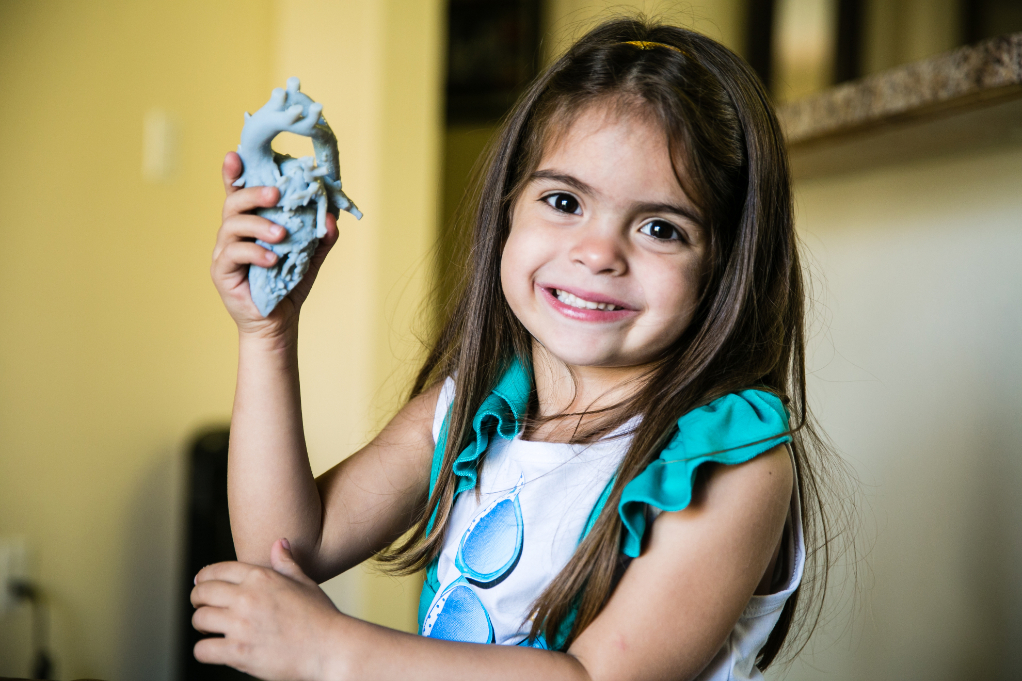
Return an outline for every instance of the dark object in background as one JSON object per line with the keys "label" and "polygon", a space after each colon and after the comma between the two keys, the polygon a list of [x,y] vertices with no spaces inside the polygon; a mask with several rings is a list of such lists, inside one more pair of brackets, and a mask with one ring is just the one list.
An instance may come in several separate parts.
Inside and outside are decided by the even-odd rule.
{"label": "dark object in background", "polygon": [[961,0],[962,39],[967,45],[985,39],[1022,31],[1022,2],[1018,0]]}
{"label": "dark object in background", "polygon": [[750,0],[747,6],[746,27],[746,60],[756,73],[768,91],[772,88],[772,69],[775,16],[775,0]]}
{"label": "dark object in background", "polygon": [[231,681],[255,678],[228,667],[202,664],[195,660],[192,648],[203,636],[192,627],[191,618],[193,611],[189,598],[195,574],[205,566],[217,562],[237,560],[231,532],[227,500],[227,464],[229,433],[227,428],[206,430],[197,435],[190,450],[187,477],[186,534],[185,539],[186,553],[181,581],[179,656],[179,678],[183,681]]}
{"label": "dark object in background", "polygon": [[525,86],[537,74],[538,62],[540,0],[450,0],[448,8],[448,45],[446,118],[448,124],[494,122],[506,113]]}
{"label": "dark object in background", "polygon": [[863,57],[866,11],[866,3],[862,0],[838,0],[837,7],[837,32],[835,49],[834,78],[834,85],[857,79],[863,75]]}
{"label": "dark object in background", "polygon": [[32,617],[32,649],[33,653],[32,670],[32,679],[48,680],[52,678],[53,666],[49,651],[49,620],[46,602],[37,586],[31,582],[20,580],[14,580],[0,586],[7,589],[16,602],[27,601],[31,607]]}

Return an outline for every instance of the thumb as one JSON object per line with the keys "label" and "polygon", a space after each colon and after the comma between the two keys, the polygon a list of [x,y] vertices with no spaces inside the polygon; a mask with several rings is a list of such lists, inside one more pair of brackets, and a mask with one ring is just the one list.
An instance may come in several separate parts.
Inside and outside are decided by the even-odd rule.
{"label": "thumb", "polygon": [[298,582],[315,586],[317,584],[307,576],[295,560],[292,554],[289,541],[285,538],[275,542],[271,549],[270,559],[271,567],[277,572]]}

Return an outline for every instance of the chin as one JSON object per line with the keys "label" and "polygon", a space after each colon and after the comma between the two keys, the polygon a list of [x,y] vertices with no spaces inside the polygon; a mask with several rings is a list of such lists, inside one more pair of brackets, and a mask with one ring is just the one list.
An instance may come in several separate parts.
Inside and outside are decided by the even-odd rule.
{"label": "chin", "polygon": [[623,366],[629,364],[619,357],[617,353],[604,350],[580,347],[580,343],[568,343],[542,344],[551,356],[569,366],[590,367],[610,367]]}

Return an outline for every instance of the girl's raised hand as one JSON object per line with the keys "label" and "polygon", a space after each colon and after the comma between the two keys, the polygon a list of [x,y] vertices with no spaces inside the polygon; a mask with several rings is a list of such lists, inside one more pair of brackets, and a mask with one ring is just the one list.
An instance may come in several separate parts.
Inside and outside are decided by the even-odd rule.
{"label": "girl's raised hand", "polygon": [[271,569],[238,562],[224,562],[205,567],[196,576],[196,585],[191,594],[191,602],[196,609],[192,619],[193,626],[202,633],[224,635],[204,639],[195,644],[194,655],[198,661],[211,664],[225,664],[268,681],[301,681],[324,678],[328,667],[328,656],[336,640],[333,630],[344,617],[314,581],[307,577],[294,560],[286,539],[276,541],[271,550]]}
{"label": "girl's raised hand", "polygon": [[281,301],[267,319],[261,316],[251,298],[248,279],[248,269],[251,264],[268,267],[276,263],[277,255],[255,243],[255,239],[276,244],[287,235],[283,227],[252,213],[255,209],[275,206],[279,198],[279,191],[273,187],[234,187],[233,183],[242,174],[242,161],[236,153],[232,152],[225,157],[222,174],[226,194],[221,225],[212,257],[211,277],[228,311],[238,326],[239,332],[275,336],[287,331],[296,326],[301,305],[307,297],[321,265],[338,236],[335,216],[327,214],[327,234],[320,242],[304,278],[285,299]]}

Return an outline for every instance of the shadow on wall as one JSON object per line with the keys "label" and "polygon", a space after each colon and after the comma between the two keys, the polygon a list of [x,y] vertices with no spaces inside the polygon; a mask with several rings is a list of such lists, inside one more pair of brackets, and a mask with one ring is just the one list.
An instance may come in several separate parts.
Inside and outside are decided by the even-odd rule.
{"label": "shadow on wall", "polygon": [[1022,424],[1019,420],[1018,405],[1000,380],[993,376],[986,420],[978,424],[975,440],[977,475],[983,482],[962,509],[974,531],[964,546],[971,558],[967,596],[987,621],[987,631],[977,635],[976,650],[982,654],[963,672],[966,679],[990,667],[990,673],[980,675],[986,678],[1013,678],[1022,666],[1022,648],[1018,645],[1022,631],[1022,592],[1019,588],[1017,573],[1022,550],[1018,529],[1022,523],[1022,476],[1018,456],[1022,442]]}
{"label": "shadow on wall", "polygon": [[976,649],[982,657],[963,672],[963,677],[972,676],[986,665],[994,668],[986,678],[1017,678],[1022,664],[1022,609],[1022,590],[1018,577],[1019,562],[1022,558],[1022,542],[1018,529],[1022,523],[1022,468],[1019,457],[1022,447],[1022,422],[1019,418],[1018,377],[1022,375],[1022,363],[1017,347],[1022,321],[1014,295],[1003,290],[1000,294],[987,294],[988,298],[1000,301],[999,309],[1016,311],[999,314],[990,334],[993,338],[985,343],[990,350],[980,353],[987,378],[987,399],[976,399],[977,409],[985,413],[977,421],[974,437],[975,452],[962,451],[962,455],[975,461],[979,482],[962,509],[972,528],[964,547],[972,559],[967,568],[966,594],[987,624],[986,632],[976,634]]}

